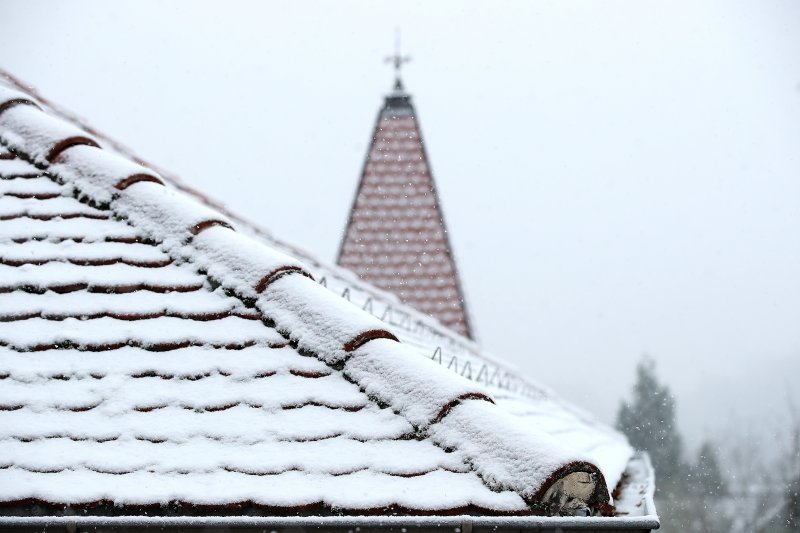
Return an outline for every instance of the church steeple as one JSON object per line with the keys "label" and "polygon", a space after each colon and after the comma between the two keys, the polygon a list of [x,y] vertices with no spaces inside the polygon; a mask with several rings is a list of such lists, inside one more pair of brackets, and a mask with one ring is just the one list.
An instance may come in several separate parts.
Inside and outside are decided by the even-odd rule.
{"label": "church steeple", "polygon": [[400,56],[399,47],[394,56],[387,58],[395,66],[395,89],[386,98],[376,120],[374,132],[339,253],[338,263],[356,273],[365,280],[398,296],[401,301],[435,318],[458,333],[471,338],[472,333],[464,299],[437,194],[411,98],[405,91],[400,76],[400,68],[411,58]]}

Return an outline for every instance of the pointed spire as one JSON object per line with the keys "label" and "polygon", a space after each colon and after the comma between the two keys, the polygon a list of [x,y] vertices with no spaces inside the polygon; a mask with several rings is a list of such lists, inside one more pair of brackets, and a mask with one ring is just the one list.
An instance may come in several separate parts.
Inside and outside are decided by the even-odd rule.
{"label": "pointed spire", "polygon": [[367,281],[397,295],[401,301],[435,318],[457,332],[471,338],[472,334],[464,300],[439,201],[410,95],[404,92],[398,69],[406,59],[399,55],[399,42],[396,54],[387,59],[394,61],[396,74],[395,91],[386,96],[384,105],[378,114],[373,137],[339,253],[338,263],[354,272]]}

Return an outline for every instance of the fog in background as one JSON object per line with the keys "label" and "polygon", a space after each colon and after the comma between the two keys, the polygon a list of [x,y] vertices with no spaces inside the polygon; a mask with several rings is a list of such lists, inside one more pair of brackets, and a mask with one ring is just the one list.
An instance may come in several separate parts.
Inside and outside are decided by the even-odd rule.
{"label": "fog in background", "polygon": [[658,372],[677,396],[679,424],[692,447],[707,436],[718,439],[740,423],[770,442],[786,415],[787,395],[800,401],[800,35],[800,1],[697,1],[420,3],[322,2],[54,2],[0,0],[0,65],[154,163],[171,170],[236,211],[324,259],[334,261],[382,96],[390,89],[393,74],[382,58],[393,52],[394,28],[401,27],[404,52],[414,56],[403,77],[415,102],[477,334],[487,348],[610,423],[633,382],[635,363],[646,353],[658,361]]}

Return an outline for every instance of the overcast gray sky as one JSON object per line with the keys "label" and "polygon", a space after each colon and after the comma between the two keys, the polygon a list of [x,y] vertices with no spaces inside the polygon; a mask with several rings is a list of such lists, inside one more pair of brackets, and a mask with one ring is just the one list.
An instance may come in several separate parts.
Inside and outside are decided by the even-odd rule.
{"label": "overcast gray sky", "polygon": [[333,261],[379,106],[393,79],[382,57],[392,52],[394,27],[402,28],[404,51],[414,56],[403,77],[414,98],[477,332],[486,347],[610,422],[632,383],[635,362],[648,352],[679,401],[679,421],[692,444],[735,422],[771,425],[785,413],[787,392],[800,399],[800,248],[800,0],[707,1],[499,2],[56,2],[0,0],[0,65],[136,151],[290,241]]}

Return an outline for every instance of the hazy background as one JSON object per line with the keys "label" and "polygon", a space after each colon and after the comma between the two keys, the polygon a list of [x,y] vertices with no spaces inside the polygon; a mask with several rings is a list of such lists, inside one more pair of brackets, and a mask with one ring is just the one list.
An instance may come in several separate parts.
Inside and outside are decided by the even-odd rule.
{"label": "hazy background", "polygon": [[800,0],[696,1],[420,3],[326,2],[54,2],[0,0],[0,65],[144,156],[281,236],[332,262],[343,230],[379,106],[393,79],[382,58],[393,51],[394,28],[401,27],[404,51],[415,57],[403,76],[415,101],[478,337],[490,350],[519,364],[527,372],[610,422],[633,380],[635,363],[645,352],[658,361],[659,373],[677,395],[679,424],[693,446],[706,436],[719,438],[736,423],[779,432],[789,394],[800,399],[800,157]]}

